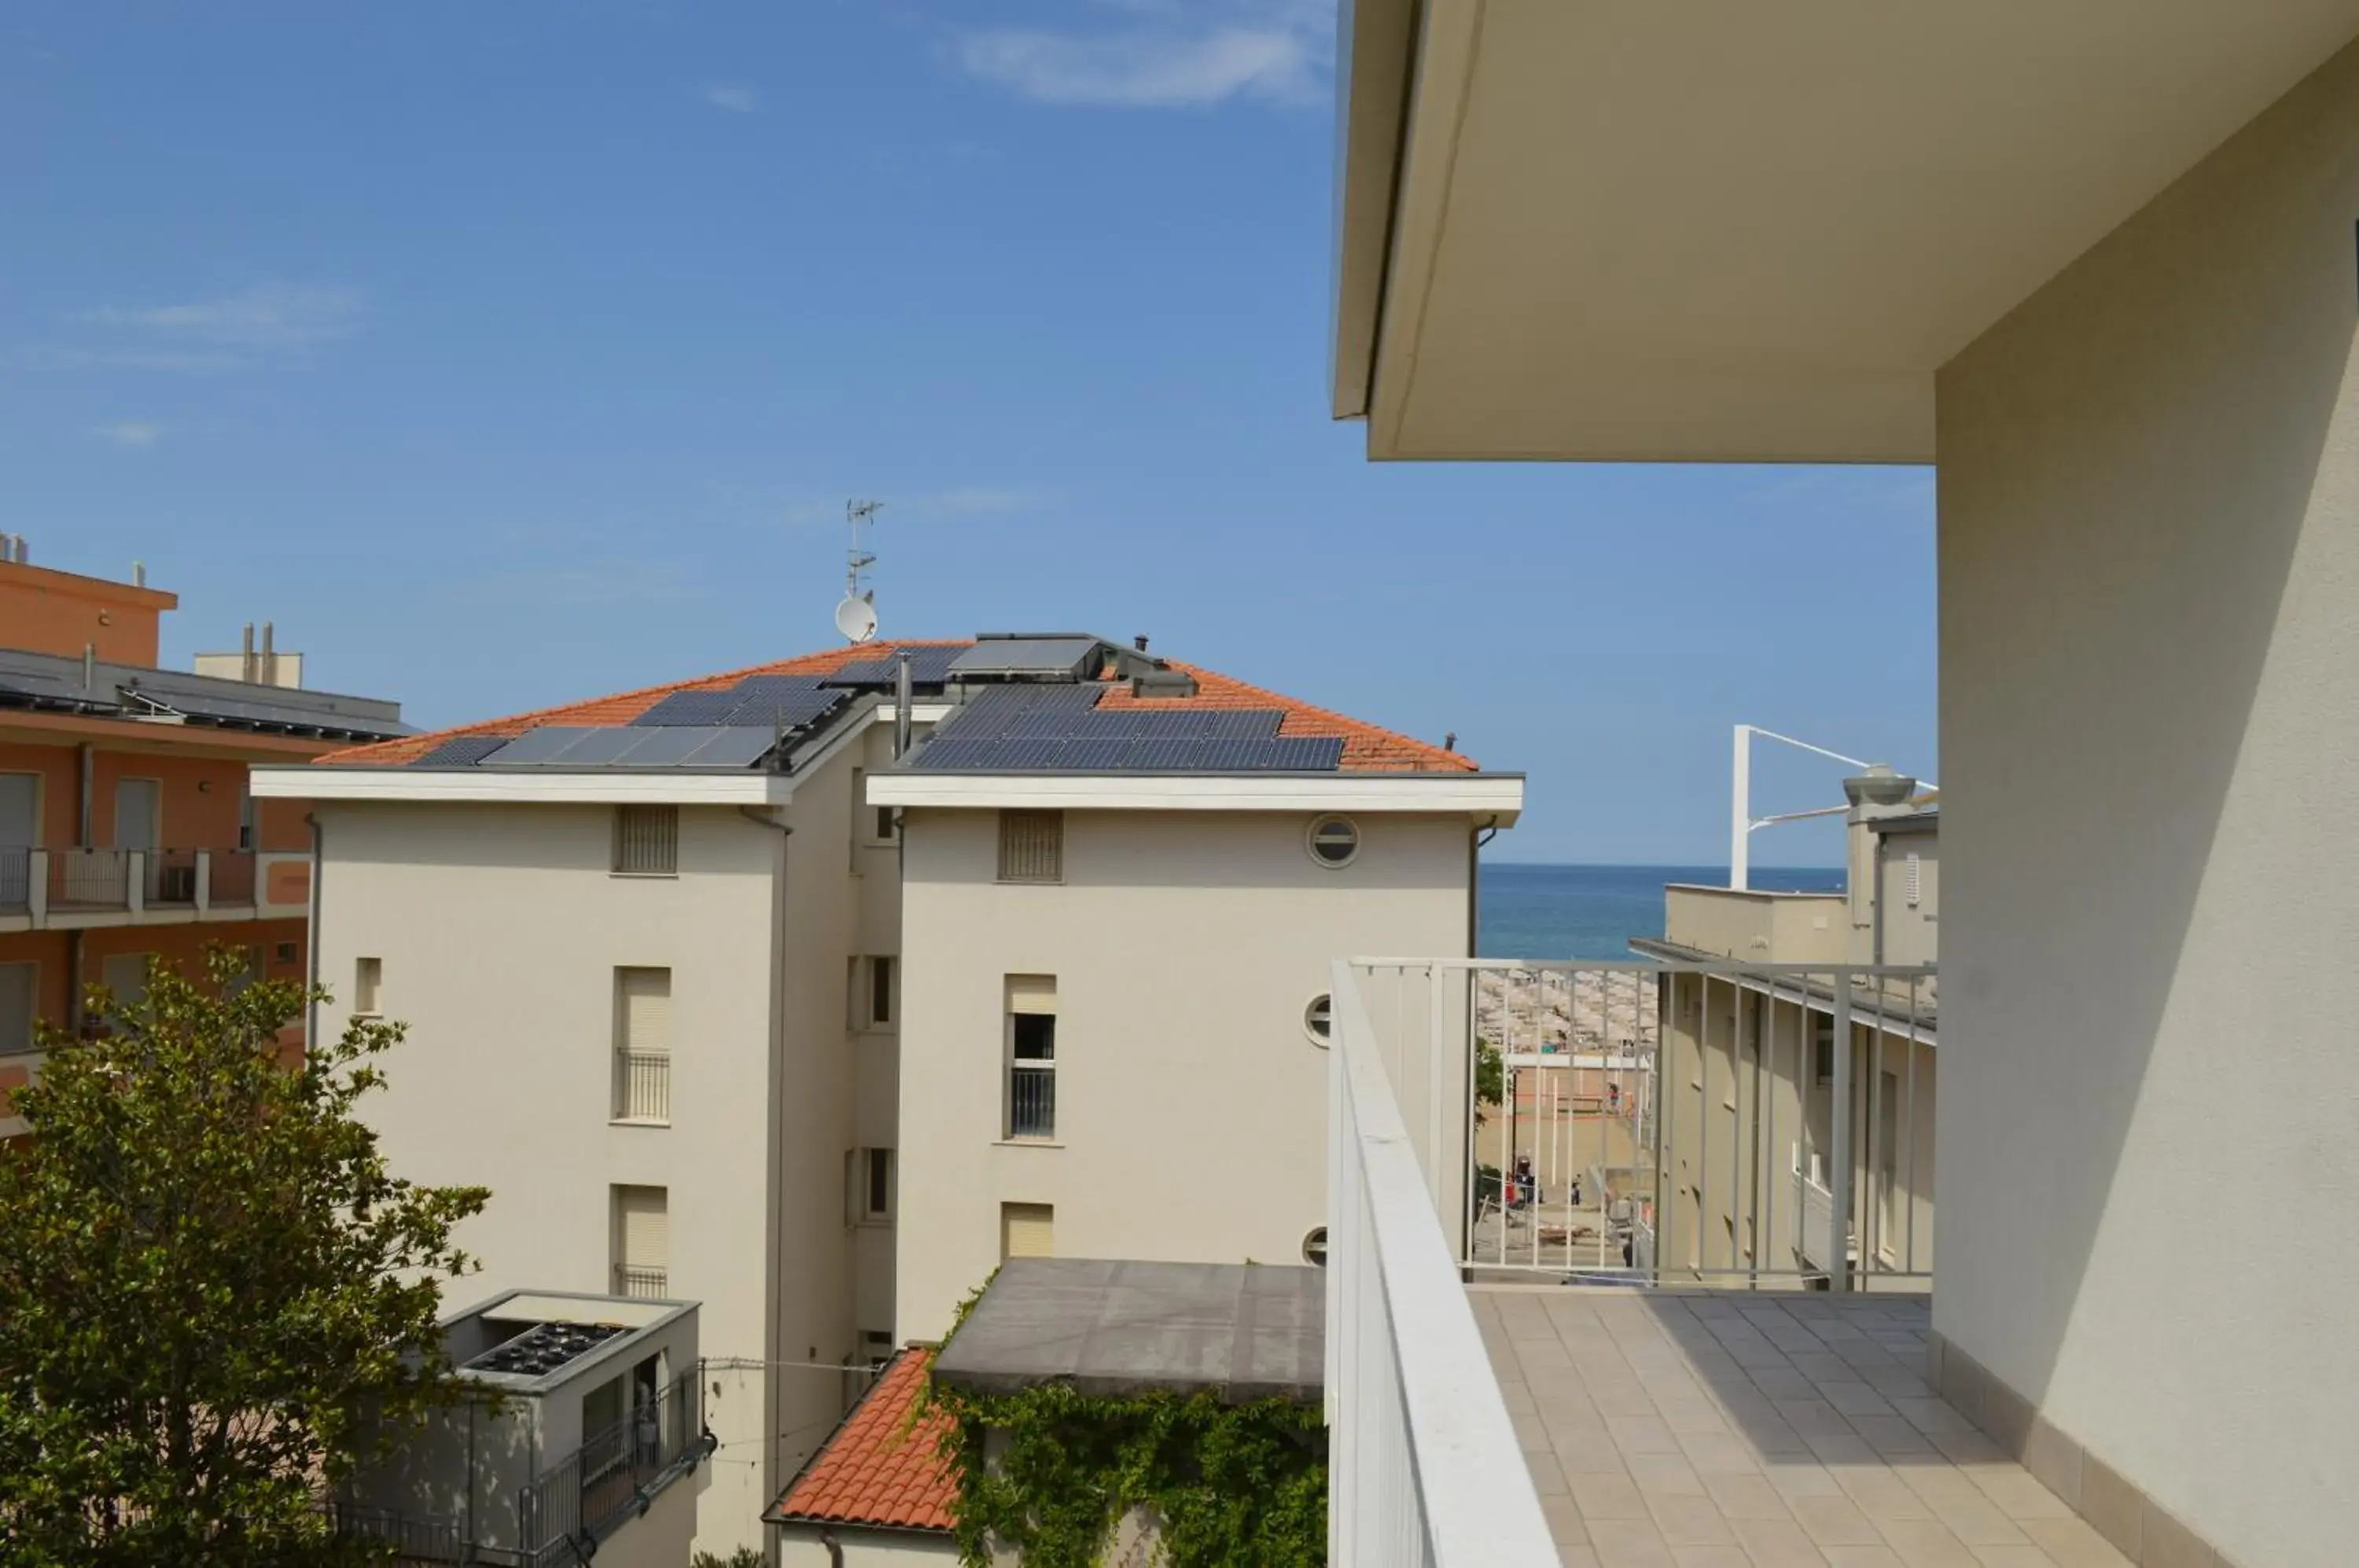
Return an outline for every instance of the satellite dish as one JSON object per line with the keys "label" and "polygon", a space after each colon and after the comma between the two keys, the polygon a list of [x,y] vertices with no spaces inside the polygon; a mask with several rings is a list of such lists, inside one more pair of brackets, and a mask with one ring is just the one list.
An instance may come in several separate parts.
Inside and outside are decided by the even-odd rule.
{"label": "satellite dish", "polygon": [[861,595],[847,595],[836,608],[834,619],[837,629],[851,644],[863,644],[874,638],[878,629],[878,620],[873,603],[873,592]]}

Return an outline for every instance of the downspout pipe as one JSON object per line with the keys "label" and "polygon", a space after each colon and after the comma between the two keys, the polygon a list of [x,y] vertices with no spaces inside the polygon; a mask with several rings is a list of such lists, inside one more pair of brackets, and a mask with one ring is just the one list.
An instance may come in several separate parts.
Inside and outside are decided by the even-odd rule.
{"label": "downspout pipe", "polygon": [[[311,860],[307,938],[308,992],[305,1018],[305,1048],[308,1053],[317,1040],[321,969],[321,924],[324,869],[324,828],[314,812],[306,812],[304,820],[310,833]],[[257,831],[255,847],[258,852],[260,834]]]}
{"label": "downspout pipe", "polygon": [[[778,1125],[780,1087],[777,1078],[785,1039],[784,1003],[788,864],[793,828],[751,806],[737,808],[745,820],[780,834],[774,866],[773,927],[770,959],[769,1039],[767,1133],[774,1151],[770,1192],[765,1195],[765,1218],[772,1236],[777,1232],[774,1204],[786,1189],[787,1142]],[[774,1247],[773,1277],[766,1286],[764,1338],[766,1357],[779,1357],[785,1354],[775,1339],[778,1330],[778,1305],[785,1297],[787,1264],[784,1249]],[[765,1431],[775,1435],[784,1425],[779,1406],[783,1382],[775,1367],[762,1369]],[[776,1495],[777,1439],[773,1435],[764,1440],[763,1485],[766,1495]]]}

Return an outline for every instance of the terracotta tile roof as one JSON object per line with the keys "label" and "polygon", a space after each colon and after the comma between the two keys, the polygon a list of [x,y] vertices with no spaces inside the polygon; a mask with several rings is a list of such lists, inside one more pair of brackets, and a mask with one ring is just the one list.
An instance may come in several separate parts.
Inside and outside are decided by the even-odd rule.
{"label": "terracotta tile roof", "polygon": [[749,676],[780,674],[827,675],[849,664],[889,656],[899,648],[970,647],[968,639],[907,640],[851,646],[442,730],[393,741],[329,752],[312,760],[319,763],[395,767],[424,755],[443,742],[460,735],[514,736],[538,725],[617,726],[625,724],[669,695],[679,691],[724,689]]}
{"label": "terracotta tile roof", "polygon": [[773,1522],[812,1522],[948,1531],[952,1526],[951,1506],[956,1493],[956,1479],[937,1448],[950,1423],[942,1412],[918,1410],[934,1353],[930,1348],[914,1347],[900,1351],[878,1380],[763,1517]]}
{"label": "terracotta tile roof", "polygon": [[[1285,735],[1339,737],[1344,742],[1341,768],[1344,772],[1479,771],[1472,757],[1173,659],[1165,663],[1195,678],[1199,690],[1193,697],[1136,697],[1125,681],[1106,681],[1100,707],[1192,711],[1205,708],[1279,710],[1284,715],[1278,732]],[[772,674],[831,674],[847,664],[888,657],[898,648],[971,647],[968,639],[937,639],[849,646],[746,668],[391,741],[332,751],[313,759],[317,763],[398,767],[460,735],[513,736],[538,725],[623,725],[676,691],[725,688],[748,676]]]}

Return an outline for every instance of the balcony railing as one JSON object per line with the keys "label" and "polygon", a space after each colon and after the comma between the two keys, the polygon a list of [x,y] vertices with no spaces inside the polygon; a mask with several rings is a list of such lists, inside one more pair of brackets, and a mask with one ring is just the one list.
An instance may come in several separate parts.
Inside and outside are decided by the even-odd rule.
{"label": "balcony railing", "polygon": [[1335,967],[1330,1076],[1330,1157],[1325,1388],[1329,1440],[1329,1561],[1375,1568],[1553,1568],[1559,1559],[1436,1211],[1432,1166],[1422,1167],[1356,975],[1341,962]]}
{"label": "balcony railing", "polygon": [[1017,1063],[1010,1067],[1008,1135],[1011,1139],[1048,1139],[1055,1138],[1055,1068]]}
{"label": "balcony railing", "polygon": [[70,848],[48,851],[47,908],[53,912],[129,909],[131,898],[130,869],[134,852],[118,849]]}
{"label": "balcony railing", "polygon": [[669,1124],[669,1052],[617,1049],[614,1053],[614,1119],[645,1123]]}
{"label": "balcony railing", "polygon": [[1716,960],[1547,964],[1389,960],[1355,970],[1429,1170],[1439,1171],[1435,1198],[1461,1267],[1640,1283],[1758,1289],[1854,1288],[1929,1280],[1931,1271],[1933,1050],[1936,1035],[1931,967],[1770,964]]}
{"label": "balcony railing", "polygon": [[194,907],[199,901],[200,866],[205,856],[194,849],[159,849],[143,852],[141,870],[145,904],[148,907]]}
{"label": "balcony railing", "polygon": [[255,901],[256,857],[251,850],[215,850],[209,853],[208,899],[212,905],[250,906]]}
{"label": "balcony railing", "polygon": [[655,1496],[694,1467],[708,1453],[702,1435],[701,1382],[694,1368],[683,1373],[617,1424],[589,1436],[578,1450],[542,1471],[518,1501],[526,1563],[586,1563],[599,1543],[645,1509]]}
{"label": "balcony railing", "polygon": [[31,905],[33,851],[27,846],[0,845],[0,913],[21,913],[28,911]]}
{"label": "balcony railing", "polygon": [[663,1268],[618,1264],[614,1270],[615,1293],[627,1298],[662,1300],[668,1297],[668,1270]]}

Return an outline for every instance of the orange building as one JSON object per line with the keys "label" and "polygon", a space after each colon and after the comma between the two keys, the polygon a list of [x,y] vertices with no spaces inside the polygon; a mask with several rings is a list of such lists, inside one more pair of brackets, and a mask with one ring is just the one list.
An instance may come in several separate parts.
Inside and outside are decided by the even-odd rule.
{"label": "orange building", "polygon": [[246,785],[253,764],[299,762],[343,745],[407,735],[397,703],[302,690],[299,657],[248,644],[239,654],[199,656],[197,673],[158,668],[158,619],[178,599],[138,582],[117,583],[30,565],[22,540],[0,535],[0,1094],[35,1070],[34,1019],[84,1029],[84,988],[96,983],[136,995],[150,953],[192,969],[208,945],[243,946],[257,975],[305,979],[310,844],[304,801],[254,800]]}

